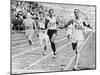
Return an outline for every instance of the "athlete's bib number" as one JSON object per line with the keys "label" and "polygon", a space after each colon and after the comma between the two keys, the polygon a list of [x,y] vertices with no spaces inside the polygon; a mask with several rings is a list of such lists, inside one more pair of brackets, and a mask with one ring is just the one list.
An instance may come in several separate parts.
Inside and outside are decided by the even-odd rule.
{"label": "athlete's bib number", "polygon": [[82,26],[75,24],[75,29],[80,30],[82,30]]}
{"label": "athlete's bib number", "polygon": [[49,27],[55,27],[56,24],[54,23],[49,23]]}

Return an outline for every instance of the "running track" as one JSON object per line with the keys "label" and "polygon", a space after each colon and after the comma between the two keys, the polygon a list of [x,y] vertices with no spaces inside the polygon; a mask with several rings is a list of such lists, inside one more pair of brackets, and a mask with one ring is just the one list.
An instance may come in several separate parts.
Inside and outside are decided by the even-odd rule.
{"label": "running track", "polygon": [[[43,51],[43,47],[39,47],[38,37],[37,39],[35,35],[33,38],[33,42],[34,40],[35,46],[33,48],[29,47],[28,44],[26,37],[24,33],[18,33],[12,34],[12,43],[11,41],[12,48],[11,53],[12,51],[12,73],[18,74],[19,73],[29,73],[40,72],[44,72],[59,71],[72,70],[74,58],[74,53],[72,49],[70,41],[66,38],[67,34],[65,30],[59,30],[58,33],[56,40],[55,39],[57,50],[57,55],[56,59],[52,59],[53,55],[52,56],[52,51],[50,45],[48,44],[47,54],[45,55],[46,56],[42,55]],[[85,41],[83,45],[80,50],[80,55],[79,59],[78,68],[83,70],[86,69],[95,69],[95,32],[88,32],[85,36]]]}

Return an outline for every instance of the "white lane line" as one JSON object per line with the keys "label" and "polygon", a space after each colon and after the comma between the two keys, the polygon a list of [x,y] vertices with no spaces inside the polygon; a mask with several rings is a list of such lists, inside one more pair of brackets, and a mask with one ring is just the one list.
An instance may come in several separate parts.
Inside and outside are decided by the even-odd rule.
{"label": "white lane line", "polygon": [[[15,39],[20,38],[25,38],[27,36],[25,34],[21,34],[17,35],[18,34],[12,34],[11,38]],[[61,34],[65,32],[61,30],[61,31],[58,30],[59,35],[58,33],[59,36]],[[36,36],[36,33],[35,34]]]}
{"label": "white lane line", "polygon": [[26,37],[26,35],[17,35],[19,36],[12,35],[11,38],[15,38],[22,37]]}
{"label": "white lane line", "polygon": [[30,44],[27,43],[25,44],[18,45],[16,46],[12,46],[12,49],[19,48],[17,47],[22,47]]}
{"label": "white lane line", "polygon": [[26,37],[22,37],[12,38],[12,41],[16,41],[20,39],[26,39],[28,37],[24,36]]}
{"label": "white lane line", "polygon": [[[14,34],[12,34],[11,38],[15,39],[20,38],[25,38],[27,36],[22,34],[21,36],[21,34],[16,36],[13,36],[17,34],[12,35]],[[60,32],[62,31],[58,32],[59,34],[59,35],[65,32]],[[35,33],[35,35],[36,35],[36,34]]]}
{"label": "white lane line", "polygon": [[[19,37],[15,39],[12,39],[12,44],[15,43],[23,42],[27,40],[27,38],[26,37]],[[62,32],[60,35],[56,35],[58,36],[63,35]],[[33,39],[36,40],[38,38],[36,37]],[[20,38],[22,39],[23,38],[25,40],[20,40]]]}
{"label": "white lane line", "polygon": [[20,53],[16,54],[12,56],[13,58],[27,53],[30,51],[33,51],[37,49],[41,48],[43,47],[37,47],[35,48],[32,50],[33,49],[28,49],[27,51]]}
{"label": "white lane line", "polygon": [[[11,56],[14,58],[14,57],[22,55],[29,52],[29,51],[33,51],[40,48],[44,48],[42,47],[37,47],[32,50],[30,49],[24,52]],[[59,40],[55,41],[56,42],[57,42],[67,39],[66,37],[64,38],[63,38]],[[51,43],[47,44],[50,45],[50,44]]]}
{"label": "white lane line", "polygon": [[[12,74],[14,74],[26,73],[39,72],[46,72],[43,70],[28,70],[18,69],[14,69],[13,67],[12,72]],[[21,74],[23,75],[25,74]]]}
{"label": "white lane line", "polygon": [[[12,49],[18,48],[17,47],[22,47],[28,45],[28,43],[25,44],[17,45],[17,46],[12,46]],[[62,37],[65,36],[65,35],[63,35],[61,36],[59,35],[59,37]],[[36,43],[38,42],[36,41]],[[66,35],[67,36],[67,35]],[[58,36],[57,36],[58,37]],[[35,43],[35,42],[34,42]]]}
{"label": "white lane line", "polygon": [[[27,38],[23,40],[13,41],[12,40],[12,44],[23,42],[29,41],[27,39]],[[34,38],[33,41],[36,40],[38,40],[38,38]]]}
{"label": "white lane line", "polygon": [[[52,52],[47,55],[41,58],[27,67],[23,70],[25,70],[29,68],[34,65],[35,65],[41,61],[45,59],[52,54],[54,54]],[[61,50],[63,50],[61,49],[65,47],[70,44],[72,44],[70,42],[66,44],[57,49],[57,52]]]}
{"label": "white lane line", "polygon": [[[18,47],[22,47],[30,44],[27,43],[25,44],[23,44],[11,47],[14,49]],[[35,41],[37,42],[33,42],[36,43],[40,41]],[[21,42],[22,42],[22,41],[21,40]]]}
{"label": "white lane line", "polygon": [[12,44],[23,42],[29,41],[26,39],[23,40],[13,41],[12,40]]}
{"label": "white lane line", "polygon": [[[25,39],[24,40],[12,41],[12,44],[23,42],[26,42],[27,40],[28,39],[24,37]],[[37,38],[32,39],[34,40],[32,41],[40,39],[36,37]],[[64,36],[66,35],[61,34]],[[61,35],[56,35],[59,36]]]}
{"label": "white lane line", "polygon": [[[27,39],[24,39],[24,40],[12,41],[12,44],[23,42],[27,42]],[[38,38],[34,38],[33,41],[36,40],[40,39]],[[64,34],[63,36],[65,36]]]}
{"label": "white lane line", "polygon": [[[83,44],[80,48],[79,50],[80,52],[88,40],[91,36],[93,32],[91,32]],[[71,60],[70,60],[68,65],[66,66],[64,70],[67,70],[72,63],[75,57],[74,55]]]}

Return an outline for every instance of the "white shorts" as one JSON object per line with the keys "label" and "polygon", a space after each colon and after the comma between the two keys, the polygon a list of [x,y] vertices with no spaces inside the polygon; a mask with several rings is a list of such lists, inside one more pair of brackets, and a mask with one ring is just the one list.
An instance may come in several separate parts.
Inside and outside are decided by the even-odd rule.
{"label": "white shorts", "polygon": [[40,45],[43,46],[48,44],[49,43],[49,39],[48,35],[44,33],[40,33],[39,36]]}
{"label": "white shorts", "polygon": [[32,29],[25,29],[26,36],[29,36],[30,34],[34,34],[34,30]]}
{"label": "white shorts", "polygon": [[71,41],[74,43],[78,41],[84,41],[84,36],[81,30],[76,30],[78,31],[74,31],[71,35],[70,38],[71,36]]}
{"label": "white shorts", "polygon": [[26,29],[25,31],[26,35],[28,38],[28,39],[32,41],[33,33],[34,35],[34,30],[32,29]]}

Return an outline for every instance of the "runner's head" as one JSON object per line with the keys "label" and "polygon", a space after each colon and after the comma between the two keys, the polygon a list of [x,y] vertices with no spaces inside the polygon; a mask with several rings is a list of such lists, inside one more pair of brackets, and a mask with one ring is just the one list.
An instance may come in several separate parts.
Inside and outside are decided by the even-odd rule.
{"label": "runner's head", "polygon": [[79,12],[80,10],[79,9],[75,9],[74,12],[75,17],[76,19],[79,18]]}
{"label": "runner's head", "polygon": [[28,12],[26,16],[26,18],[31,18],[31,14]]}
{"label": "runner's head", "polygon": [[44,13],[43,12],[39,12],[39,19],[42,20],[43,20],[44,16],[43,17]]}
{"label": "runner's head", "polygon": [[53,8],[52,10],[51,8],[48,13],[49,13],[50,16],[53,16],[54,12]]}

